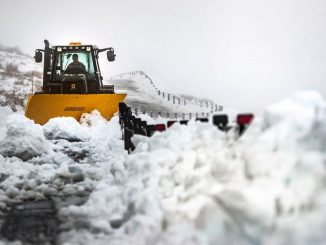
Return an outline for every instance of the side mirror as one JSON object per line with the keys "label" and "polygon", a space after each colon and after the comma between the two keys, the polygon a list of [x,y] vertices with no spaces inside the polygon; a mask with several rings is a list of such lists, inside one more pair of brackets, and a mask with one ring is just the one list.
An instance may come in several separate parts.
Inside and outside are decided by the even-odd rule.
{"label": "side mirror", "polygon": [[109,48],[109,50],[107,52],[107,58],[109,62],[111,62],[115,61],[115,56],[116,56],[114,52],[114,49],[113,48]]}
{"label": "side mirror", "polygon": [[36,63],[41,63],[42,61],[43,56],[41,51],[36,51],[35,54],[34,58]]}

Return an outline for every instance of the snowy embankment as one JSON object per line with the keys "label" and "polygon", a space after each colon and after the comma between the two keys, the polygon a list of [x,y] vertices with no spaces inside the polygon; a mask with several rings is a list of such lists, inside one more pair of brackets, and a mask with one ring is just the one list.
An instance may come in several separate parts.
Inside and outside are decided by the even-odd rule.
{"label": "snowy embankment", "polygon": [[167,83],[157,80],[153,80],[142,71],[137,71],[135,72],[126,73],[113,76],[110,80],[106,81],[110,84],[114,84],[116,92],[123,93],[128,93],[125,102],[134,110],[138,110],[138,113],[145,112],[149,114],[156,115],[159,113],[165,117],[175,118],[175,112],[179,118],[184,117],[189,118],[189,114],[192,113],[192,117],[208,115],[207,113],[222,111],[233,116],[236,110],[229,108],[223,109],[223,106],[212,101],[188,95],[179,95],[170,93],[165,90]]}
{"label": "snowy embankment", "polygon": [[27,95],[32,93],[32,91],[40,90],[41,84],[41,65],[34,62],[33,58],[29,56],[24,54],[18,50],[13,48],[5,48],[0,45],[0,106],[8,106],[15,111],[18,110],[18,111],[23,109],[26,101]]}
{"label": "snowy embankment", "polygon": [[[266,109],[263,118],[255,120],[247,132],[237,141],[233,133],[225,134],[211,125],[192,121],[188,126],[175,124],[166,132],[154,134],[151,138],[135,136],[136,151],[128,156],[124,150],[117,117],[105,123],[98,114],[85,115],[81,124],[62,118],[53,119],[43,127],[35,125],[23,116],[12,115],[8,117],[7,130],[1,141],[13,144],[9,152],[7,144],[0,144],[0,170],[1,174],[0,193],[1,207],[4,208],[7,201],[55,195],[63,196],[91,194],[85,204],[77,206],[73,205],[60,207],[59,214],[63,223],[60,236],[60,244],[325,244],[326,212],[325,169],[326,153],[326,103],[321,96],[314,92],[297,93],[296,95]],[[31,138],[30,142],[20,143],[27,137]],[[24,156],[23,151],[33,152]]]}

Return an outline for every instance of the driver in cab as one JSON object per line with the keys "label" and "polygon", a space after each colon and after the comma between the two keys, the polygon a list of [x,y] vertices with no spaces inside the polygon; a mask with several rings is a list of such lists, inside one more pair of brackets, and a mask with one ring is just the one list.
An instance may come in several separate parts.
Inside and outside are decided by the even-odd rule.
{"label": "driver in cab", "polygon": [[66,73],[84,73],[84,74],[86,73],[86,69],[84,64],[78,61],[78,54],[73,54],[72,56],[73,62],[71,62],[68,66],[66,70]]}

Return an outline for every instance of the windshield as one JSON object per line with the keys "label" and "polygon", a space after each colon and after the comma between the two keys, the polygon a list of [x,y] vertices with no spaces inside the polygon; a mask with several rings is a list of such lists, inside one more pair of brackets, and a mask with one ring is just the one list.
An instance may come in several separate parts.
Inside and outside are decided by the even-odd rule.
{"label": "windshield", "polygon": [[73,62],[73,58],[74,54],[78,54],[78,62],[82,63],[85,67],[86,71],[86,73],[91,74],[95,73],[94,72],[94,67],[92,57],[90,53],[91,52],[83,51],[68,51],[66,52],[62,52],[57,54],[57,60],[55,73],[56,77],[63,74],[69,65]]}

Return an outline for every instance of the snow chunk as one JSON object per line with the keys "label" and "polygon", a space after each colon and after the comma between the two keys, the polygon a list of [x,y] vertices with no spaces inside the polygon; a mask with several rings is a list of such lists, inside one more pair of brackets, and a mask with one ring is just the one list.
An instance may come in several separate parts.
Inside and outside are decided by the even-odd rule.
{"label": "snow chunk", "polygon": [[81,125],[85,126],[89,126],[90,127],[95,126],[104,122],[106,122],[105,118],[102,117],[100,112],[98,110],[94,110],[90,113],[83,113],[80,119],[80,121]]}
{"label": "snow chunk", "polygon": [[43,127],[44,135],[45,135],[47,139],[64,139],[70,141],[85,141],[89,140],[91,136],[88,130],[77,122],[77,120],[71,117],[56,117],[58,118],[53,118],[48,121]]}
{"label": "snow chunk", "polygon": [[36,124],[31,120],[21,115],[14,114],[9,117],[6,124],[7,130],[6,135],[4,139],[0,144],[0,152],[3,156],[10,157],[17,157],[25,161],[37,156],[41,156],[43,154],[52,152],[51,151],[49,144],[46,140],[43,134],[42,127]]}

